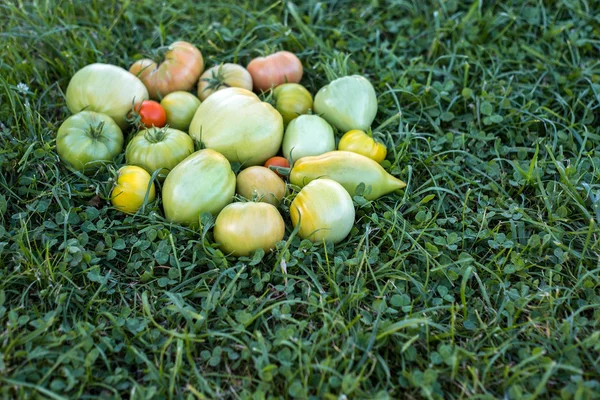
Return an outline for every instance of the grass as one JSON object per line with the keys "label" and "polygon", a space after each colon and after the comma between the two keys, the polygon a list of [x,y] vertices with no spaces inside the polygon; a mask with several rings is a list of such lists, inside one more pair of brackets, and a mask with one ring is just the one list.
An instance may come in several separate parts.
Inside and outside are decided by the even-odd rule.
{"label": "grass", "polygon": [[[0,3],[0,166],[0,394],[6,398],[271,398],[588,399],[600,397],[600,60],[600,4],[584,0],[476,2],[407,0],[270,2],[142,1],[10,1]],[[112,182],[109,169],[91,177],[75,175],[60,163],[55,152],[55,132],[69,114],[63,96],[71,76],[87,63],[104,62],[128,67],[133,60],[179,38],[197,44],[209,64],[226,61],[246,64],[252,57],[278,49],[293,50],[305,63],[303,83],[314,95],[348,54],[347,73],[365,74],[374,84],[380,100],[375,127],[399,112],[401,117],[380,132],[390,151],[384,167],[408,183],[407,189],[371,203],[356,197],[357,221],[351,235],[340,245],[313,245],[295,238],[272,254],[239,259],[226,257],[214,247],[209,223],[195,231],[165,222],[158,203],[139,216],[124,216],[106,205]]]}

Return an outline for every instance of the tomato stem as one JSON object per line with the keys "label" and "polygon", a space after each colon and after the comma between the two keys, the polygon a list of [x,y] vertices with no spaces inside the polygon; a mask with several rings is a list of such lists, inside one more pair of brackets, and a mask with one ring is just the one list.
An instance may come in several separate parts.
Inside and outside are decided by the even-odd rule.
{"label": "tomato stem", "polygon": [[102,121],[95,125],[90,125],[89,127],[88,134],[94,139],[98,139],[103,136],[102,135],[103,130],[105,122],[106,121]]}
{"label": "tomato stem", "polygon": [[164,140],[166,136],[167,131],[167,127],[160,128],[152,127],[145,130],[144,136],[148,142],[153,143],[158,143]]}

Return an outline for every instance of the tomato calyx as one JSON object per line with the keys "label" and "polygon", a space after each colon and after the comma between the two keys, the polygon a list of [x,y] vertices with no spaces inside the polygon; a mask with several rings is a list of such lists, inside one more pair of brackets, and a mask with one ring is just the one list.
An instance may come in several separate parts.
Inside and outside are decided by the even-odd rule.
{"label": "tomato calyx", "polygon": [[88,135],[92,138],[96,140],[103,138],[102,134],[104,127],[105,123],[106,122],[102,121],[95,125],[90,125],[88,128]]}
{"label": "tomato calyx", "polygon": [[223,71],[223,64],[220,64],[217,70],[211,70],[211,77],[202,79],[200,80],[208,83],[208,84],[203,91],[207,91],[211,90],[216,91],[222,87],[232,87],[226,83],[225,71]]}
{"label": "tomato calyx", "polygon": [[157,143],[161,142],[166,138],[167,132],[169,128],[167,124],[167,126],[159,128],[155,127],[145,129],[144,136],[147,141],[151,143]]}

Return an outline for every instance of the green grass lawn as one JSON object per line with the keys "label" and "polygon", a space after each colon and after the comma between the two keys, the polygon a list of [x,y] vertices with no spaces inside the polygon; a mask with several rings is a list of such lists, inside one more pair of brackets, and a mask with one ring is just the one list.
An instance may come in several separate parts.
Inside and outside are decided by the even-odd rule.
{"label": "green grass lawn", "polygon": [[[386,399],[390,398],[469,399],[599,398],[600,392],[600,3],[590,0],[468,1],[446,0],[298,1],[296,6],[286,1],[4,1],[0,5],[0,395],[4,398],[77,398]],[[409,184],[405,189],[372,202],[356,197],[357,219],[349,238],[337,245],[313,245],[296,237],[280,245],[275,253],[246,258],[225,257],[214,245],[210,221],[196,231],[166,222],[158,201],[140,215],[126,217],[106,204],[118,164],[91,177],[76,175],[59,162],[55,149],[55,132],[69,113],[63,96],[71,76],[87,63],[104,62],[128,68],[133,61],[179,38],[197,44],[209,66],[221,62],[247,63],[254,57],[281,49],[294,51],[305,64],[303,83],[313,94],[328,81],[327,72],[365,75],[374,83],[380,103],[374,127],[400,112],[400,118],[381,130],[389,151],[383,167]],[[281,208],[290,234],[288,208],[291,197]]]}

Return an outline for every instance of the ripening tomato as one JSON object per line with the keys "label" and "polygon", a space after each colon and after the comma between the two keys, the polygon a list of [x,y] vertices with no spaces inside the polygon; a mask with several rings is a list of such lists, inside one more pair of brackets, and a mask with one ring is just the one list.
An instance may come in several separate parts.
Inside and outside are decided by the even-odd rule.
{"label": "ripening tomato", "polygon": [[254,59],[247,65],[247,69],[252,77],[253,85],[255,91],[264,91],[284,83],[299,83],[303,74],[303,69],[302,64],[298,57],[292,53],[287,51],[280,51],[264,57],[259,57]]}
{"label": "ripening tomato", "polygon": [[275,107],[281,114],[285,124],[287,124],[294,119],[303,114],[307,114],[313,106],[313,99],[309,91],[301,85],[296,83],[285,83],[278,86],[274,89],[273,95],[275,99]]}
{"label": "ripening tomato", "polygon": [[386,146],[382,143],[375,141],[375,139],[363,131],[359,130],[352,130],[345,133],[340,140],[338,146],[338,150],[342,150],[349,151],[360,154],[380,163],[386,158],[387,152]]}
{"label": "ripening tomato", "polygon": [[238,175],[236,181],[236,192],[247,199],[254,201],[255,195],[257,201],[264,202],[277,206],[285,195],[286,191],[286,184],[274,171],[262,166],[252,166],[241,171]]}
{"label": "ripening tomato", "polygon": [[214,92],[230,87],[237,87],[246,89],[251,91],[253,87],[252,77],[246,69],[240,65],[229,63],[224,63],[213,67],[205,71],[200,78],[198,85],[198,97],[203,101]]}
{"label": "ripening tomato", "polygon": [[141,167],[128,165],[119,169],[116,184],[111,193],[111,202],[115,208],[126,213],[133,213],[137,212],[144,202],[146,195],[148,203],[154,201],[156,195],[154,183],[151,183],[151,175]]}
{"label": "ripening tomato", "polygon": [[130,118],[134,125],[142,126],[148,128],[155,127],[160,128],[164,126],[167,118],[165,110],[158,102],[151,100],[144,100],[141,104],[135,106]]}
{"label": "ripening tomato", "polygon": [[287,159],[283,157],[279,156],[276,156],[269,159],[265,162],[264,167],[268,168],[272,170],[278,175],[281,177],[287,176],[278,172],[277,170],[270,168],[271,166],[276,167],[287,168],[291,167]]}
{"label": "ripening tomato", "polygon": [[172,128],[184,131],[187,131],[194,115],[201,103],[199,99],[191,93],[182,91],[178,91],[167,94],[160,102],[161,106],[165,109],[166,115],[166,123]]}
{"label": "ripening tomato", "polygon": [[228,205],[220,212],[215,222],[214,231],[215,241],[219,243],[223,252],[237,256],[249,256],[257,250],[262,249],[266,252],[272,251],[278,242],[283,240],[285,232],[285,224],[278,210],[272,204],[248,202],[236,202]]}
{"label": "ripening tomato", "polygon": [[164,61],[159,65],[154,61],[150,59],[142,59],[137,61],[130,67],[129,72],[140,78],[148,90],[149,95],[153,99],[159,99],[174,91],[189,91],[195,85],[204,69],[204,61],[201,52],[192,44],[182,41],[172,43],[167,49]]}

